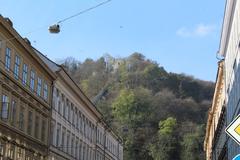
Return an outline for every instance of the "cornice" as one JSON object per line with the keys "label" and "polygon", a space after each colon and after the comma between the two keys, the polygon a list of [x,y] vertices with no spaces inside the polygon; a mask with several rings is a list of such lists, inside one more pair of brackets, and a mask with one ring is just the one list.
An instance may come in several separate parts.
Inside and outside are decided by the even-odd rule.
{"label": "cornice", "polygon": [[[44,68],[46,72],[50,75],[50,77],[54,80],[56,77],[55,73],[51,71],[51,70],[42,60],[34,51],[31,45],[27,43],[15,29],[8,23],[2,15],[0,15],[0,24],[3,26],[7,33],[8,33],[12,36],[11,41],[13,41],[13,40],[19,44],[20,44],[20,46],[24,48],[30,55],[31,56],[39,63],[42,68]],[[9,41],[11,40],[7,40],[5,41]]]}
{"label": "cornice", "polygon": [[229,41],[231,31],[232,27],[232,22],[234,17],[235,7],[236,9],[236,4],[238,0],[226,0],[225,10],[223,23],[222,26],[222,30],[220,42],[219,51],[220,55],[225,57],[226,55],[226,51]]}

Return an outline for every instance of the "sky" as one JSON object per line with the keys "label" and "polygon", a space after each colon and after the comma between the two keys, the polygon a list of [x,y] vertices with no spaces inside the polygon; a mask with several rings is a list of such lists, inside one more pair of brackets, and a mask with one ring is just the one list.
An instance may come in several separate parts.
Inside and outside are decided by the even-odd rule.
{"label": "sky", "polygon": [[54,24],[60,20],[103,2],[105,0],[41,0],[37,1],[29,0],[23,0],[19,1],[9,0],[6,1],[0,0],[0,14],[5,17],[9,17],[13,22],[14,27],[23,37],[27,37],[31,41],[32,45],[53,60],[58,61],[68,57],[73,57],[78,60],[83,61],[87,58],[97,59],[103,55],[108,53],[116,57],[125,57],[135,52],[141,53],[150,59],[157,62],[169,72],[182,73],[188,74],[200,79],[214,81],[216,80],[217,64],[216,54],[219,48],[222,24],[224,14],[225,0],[121,0],[113,0],[109,3],[96,9],[69,20],[61,24],[61,32],[58,34],[50,34],[47,27]]}

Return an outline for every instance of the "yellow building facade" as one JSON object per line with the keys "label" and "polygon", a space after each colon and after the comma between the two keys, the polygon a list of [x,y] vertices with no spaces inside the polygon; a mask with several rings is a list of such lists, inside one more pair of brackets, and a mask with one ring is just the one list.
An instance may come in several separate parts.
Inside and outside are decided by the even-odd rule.
{"label": "yellow building facade", "polygon": [[226,135],[224,132],[226,125],[226,116],[225,97],[224,76],[224,62],[220,61],[218,65],[218,72],[215,86],[215,90],[213,98],[212,105],[208,114],[206,133],[204,144],[204,149],[206,153],[206,160],[211,160],[215,159],[219,160],[223,160],[227,159],[226,154],[227,150],[226,141]]}
{"label": "yellow building facade", "polygon": [[105,122],[102,115],[91,101],[81,90],[64,69],[64,67],[53,62],[33,47],[27,39],[23,38],[16,32],[10,19],[0,16],[0,105],[0,160],[94,160],[123,160],[123,148],[121,139]]}
{"label": "yellow building facade", "polygon": [[0,110],[0,160],[10,159],[11,160],[34,160],[47,159],[49,139],[50,117],[52,88],[51,90],[52,83],[55,78],[55,75],[34,52],[28,40],[21,37],[18,34],[12,27],[12,22],[7,18],[0,16],[0,97],[1,101]]}

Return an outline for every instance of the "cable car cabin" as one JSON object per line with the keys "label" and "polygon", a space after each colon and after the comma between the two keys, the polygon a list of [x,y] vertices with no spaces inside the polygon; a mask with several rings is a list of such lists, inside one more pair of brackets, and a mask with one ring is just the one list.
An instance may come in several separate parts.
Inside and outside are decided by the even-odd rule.
{"label": "cable car cabin", "polygon": [[59,33],[60,31],[60,26],[57,24],[55,24],[49,27],[49,32],[52,33]]}

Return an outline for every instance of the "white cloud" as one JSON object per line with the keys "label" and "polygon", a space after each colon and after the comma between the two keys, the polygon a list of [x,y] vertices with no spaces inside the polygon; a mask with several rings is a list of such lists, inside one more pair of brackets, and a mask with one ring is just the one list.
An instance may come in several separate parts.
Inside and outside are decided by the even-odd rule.
{"label": "white cloud", "polygon": [[210,25],[200,24],[198,25],[194,28],[190,29],[185,27],[179,28],[176,33],[178,36],[185,37],[205,37],[209,35],[213,32],[214,32],[216,28],[215,25]]}

